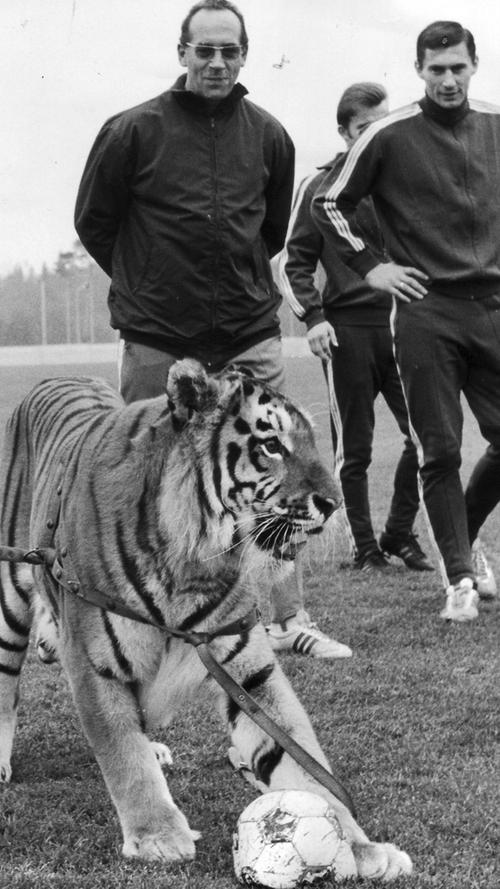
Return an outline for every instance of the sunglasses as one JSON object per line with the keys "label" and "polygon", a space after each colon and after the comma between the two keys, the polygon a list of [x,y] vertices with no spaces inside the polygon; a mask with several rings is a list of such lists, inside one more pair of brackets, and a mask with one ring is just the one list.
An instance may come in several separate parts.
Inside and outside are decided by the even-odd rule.
{"label": "sunglasses", "polygon": [[208,60],[214,58],[216,52],[220,51],[222,58],[226,60],[235,60],[240,56],[242,48],[241,44],[231,44],[219,46],[215,46],[206,44],[194,44],[187,41],[184,45],[194,49],[196,57],[203,60]]}

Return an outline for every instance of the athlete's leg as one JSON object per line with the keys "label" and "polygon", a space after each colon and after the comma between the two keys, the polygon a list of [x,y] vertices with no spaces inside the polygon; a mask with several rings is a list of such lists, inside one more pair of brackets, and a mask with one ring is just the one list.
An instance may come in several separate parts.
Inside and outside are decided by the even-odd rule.
{"label": "athlete's leg", "polygon": [[460,393],[466,381],[468,369],[463,347],[463,326],[457,316],[463,300],[453,300],[430,293],[423,300],[398,305],[394,328],[396,357],[403,383],[412,426],[422,454],[421,474],[425,504],[436,543],[443,561],[442,567],[445,585],[454,584],[466,577],[473,578],[465,504],[460,475],[463,416],[460,401]]}
{"label": "athlete's leg", "polygon": [[384,332],[385,341],[385,374],[381,392],[404,437],[403,450],[397,465],[394,477],[394,490],[385,531],[395,536],[405,537],[411,532],[419,506],[418,473],[418,455],[410,433],[407,408],[399,374],[394,358],[391,332],[389,328]]}
{"label": "athlete's leg", "polygon": [[500,500],[500,296],[492,296],[480,301],[476,305],[475,322],[471,330],[472,339],[471,350],[473,357],[464,391],[465,396],[478,423],[482,434],[489,444],[486,451],[476,464],[469,480],[465,493],[470,543],[474,541],[483,523]]}
{"label": "athlete's leg", "polygon": [[335,325],[338,345],[333,351],[333,376],[336,396],[342,425],[342,441],[343,459],[340,466],[340,476],[347,518],[352,534],[357,555],[361,556],[378,548],[371,520],[369,499],[368,468],[371,462],[375,420],[374,403],[379,387],[376,352],[376,328],[359,326]]}

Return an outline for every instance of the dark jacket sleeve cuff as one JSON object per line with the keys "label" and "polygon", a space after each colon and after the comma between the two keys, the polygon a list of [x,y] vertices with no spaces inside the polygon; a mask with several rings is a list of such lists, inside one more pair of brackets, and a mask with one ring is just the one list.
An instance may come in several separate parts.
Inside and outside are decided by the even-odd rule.
{"label": "dark jacket sleeve cuff", "polygon": [[364,249],[355,255],[355,256],[350,264],[351,269],[363,278],[375,267],[380,264],[380,259],[374,256],[368,249]]}
{"label": "dark jacket sleeve cuff", "polygon": [[304,322],[308,331],[317,324],[321,323],[326,320],[323,312],[321,308],[315,308],[307,314],[308,315],[304,318]]}

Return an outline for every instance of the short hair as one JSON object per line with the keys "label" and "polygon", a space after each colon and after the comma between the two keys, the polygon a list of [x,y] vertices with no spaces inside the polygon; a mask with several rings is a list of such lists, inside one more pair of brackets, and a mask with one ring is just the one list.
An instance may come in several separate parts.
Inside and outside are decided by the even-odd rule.
{"label": "short hair", "polygon": [[466,44],[468,52],[473,63],[477,61],[476,48],[474,38],[471,32],[460,24],[453,21],[436,21],[427,26],[418,36],[416,45],[417,59],[418,66],[422,67],[424,60],[426,49],[436,50],[458,45],[463,42]]}
{"label": "short hair", "polygon": [[181,32],[179,41],[181,45],[185,45],[190,39],[190,29],[191,21],[195,14],[202,10],[228,10],[235,14],[239,21],[241,30],[240,37],[240,44],[244,49],[248,49],[248,37],[243,16],[239,9],[229,0],[201,0],[193,6],[192,6],[181,25]]}
{"label": "short hair", "polygon": [[359,82],[352,85],[345,89],[339,101],[337,108],[337,121],[338,125],[346,128],[349,124],[352,118],[362,109],[375,107],[388,98],[386,90],[382,85],[372,82]]}

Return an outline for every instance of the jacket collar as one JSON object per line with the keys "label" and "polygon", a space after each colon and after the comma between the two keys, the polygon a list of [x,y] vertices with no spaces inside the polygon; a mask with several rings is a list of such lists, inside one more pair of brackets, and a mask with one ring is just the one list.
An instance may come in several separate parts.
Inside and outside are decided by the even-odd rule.
{"label": "jacket collar", "polygon": [[210,117],[216,117],[225,116],[231,114],[237,105],[248,92],[248,91],[241,83],[236,83],[230,93],[216,105],[202,97],[186,89],[185,86],[187,75],[183,73],[172,86],[170,91],[178,103],[187,110]]}
{"label": "jacket collar", "polygon": [[467,99],[457,108],[448,109],[444,109],[432,100],[427,95],[418,103],[424,114],[443,126],[452,127],[465,118],[469,111],[469,103]]}

